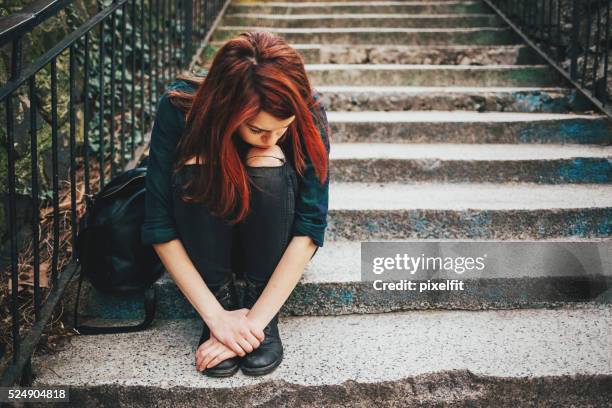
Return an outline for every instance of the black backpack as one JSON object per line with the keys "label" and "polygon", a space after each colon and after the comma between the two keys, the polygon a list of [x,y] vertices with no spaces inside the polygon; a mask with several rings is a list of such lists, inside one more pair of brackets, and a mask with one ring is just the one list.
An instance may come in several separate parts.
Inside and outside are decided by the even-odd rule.
{"label": "black backpack", "polygon": [[[115,177],[91,198],[87,196],[86,212],[79,221],[79,231],[77,235],[76,254],[81,267],[74,314],[74,327],[79,334],[102,334],[140,331],[146,329],[151,323],[155,315],[156,293],[154,283],[163,275],[165,268],[151,245],[141,245],[140,230],[145,216],[145,184],[148,156],[134,168],[123,172]],[[84,276],[99,291],[114,295],[126,295],[144,291],[144,304],[145,318],[140,324],[129,326],[97,327],[77,324],[79,297]]]}

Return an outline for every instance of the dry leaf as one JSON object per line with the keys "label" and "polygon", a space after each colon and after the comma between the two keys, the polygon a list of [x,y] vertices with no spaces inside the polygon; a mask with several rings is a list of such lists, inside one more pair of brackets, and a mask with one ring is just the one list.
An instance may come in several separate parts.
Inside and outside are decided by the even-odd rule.
{"label": "dry leaf", "polygon": [[[27,270],[19,274],[18,281],[18,285],[20,289],[25,286],[34,286],[34,280],[33,269],[30,265]],[[48,288],[48,274],[50,263],[46,261],[40,264],[39,285],[41,287]],[[9,279],[8,284],[9,291],[13,290],[12,289],[12,281],[13,280]]]}

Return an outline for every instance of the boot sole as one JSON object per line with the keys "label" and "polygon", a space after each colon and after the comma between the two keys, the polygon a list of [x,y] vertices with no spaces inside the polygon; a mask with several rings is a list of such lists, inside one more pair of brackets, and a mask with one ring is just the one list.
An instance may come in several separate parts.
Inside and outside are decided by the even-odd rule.
{"label": "boot sole", "polygon": [[255,368],[252,368],[240,367],[244,375],[255,376],[264,375],[269,373],[273,371],[279,366],[283,359],[283,355],[281,355],[281,357],[275,362],[267,366]]}
{"label": "boot sole", "polygon": [[239,365],[236,365],[230,369],[222,371],[217,371],[219,370],[213,371],[205,370],[201,373],[209,377],[226,377],[234,375],[239,369]]}

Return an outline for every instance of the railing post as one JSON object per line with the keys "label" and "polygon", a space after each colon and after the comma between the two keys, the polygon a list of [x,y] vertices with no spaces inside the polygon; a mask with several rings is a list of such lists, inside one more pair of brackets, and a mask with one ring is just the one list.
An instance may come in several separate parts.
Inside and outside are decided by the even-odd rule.
{"label": "railing post", "polygon": [[570,58],[571,62],[570,69],[570,76],[572,80],[576,80],[577,76],[577,62],[579,51],[580,17],[578,4],[578,0],[573,0],[572,5],[572,16],[573,16],[569,50],[570,50]]}
{"label": "railing post", "polygon": [[[4,208],[8,208],[7,224],[10,242],[11,288],[11,301],[12,333],[13,351],[12,362],[15,363],[21,346],[20,327],[20,323],[18,307],[18,259],[17,236],[16,213],[15,202],[16,198],[15,175],[15,161],[14,134],[15,130],[14,121],[12,99],[12,94],[9,94],[4,101],[5,105],[6,123],[7,153],[7,197],[8,205]],[[22,46],[21,39],[15,39],[12,41],[11,66],[11,80],[15,80],[21,73]]]}
{"label": "railing post", "polygon": [[556,24],[557,28],[556,36],[557,56],[557,62],[564,60],[566,56],[566,48],[562,45],[561,24],[562,4],[562,0],[556,0],[557,8]]}
{"label": "railing post", "polygon": [[193,51],[193,45],[192,41],[193,37],[193,0],[184,0],[183,4],[185,12],[184,16],[185,16],[184,44],[184,55],[183,66],[188,67],[192,57]]}
{"label": "railing post", "polygon": [[601,96],[602,104],[603,106],[607,106],[608,102],[608,91],[607,87],[609,71],[608,73],[609,64],[608,66],[608,60],[610,44],[610,30],[612,29],[610,21],[610,2],[607,2],[605,11],[606,15],[605,26],[605,36],[603,60],[603,77],[602,79],[603,85],[602,89],[603,93]]}

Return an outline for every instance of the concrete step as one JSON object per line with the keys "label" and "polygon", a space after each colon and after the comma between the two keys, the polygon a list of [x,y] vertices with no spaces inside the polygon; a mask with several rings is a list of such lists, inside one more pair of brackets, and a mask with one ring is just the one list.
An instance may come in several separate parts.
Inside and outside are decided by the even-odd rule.
{"label": "concrete step", "polygon": [[331,129],[331,137],[334,142],[435,143],[534,143],[557,144],[571,143],[608,145],[612,143],[612,123],[603,116],[595,115],[487,112],[441,111],[404,111],[380,112],[376,111],[346,112],[327,111],[327,116]]}
{"label": "concrete step", "polygon": [[[500,27],[454,28],[392,28],[380,27],[358,28],[329,28],[265,28],[265,30],[276,34],[284,38],[289,43],[342,44],[352,43],[356,44],[417,45],[500,45],[517,44],[520,40],[510,28]],[[261,30],[260,26],[220,26],[215,31],[212,37],[214,41],[221,41],[233,38],[244,31],[252,31]]]}
{"label": "concrete step", "polygon": [[345,85],[360,86],[474,86],[483,87],[487,86],[536,87],[555,87],[564,86],[563,78],[554,70],[546,65],[533,65],[527,66],[505,65],[473,66],[444,65],[378,64],[305,64],[306,70],[313,86]]}
{"label": "concrete step", "polygon": [[593,184],[543,185],[528,183],[503,184],[485,183],[417,183],[413,184],[393,183],[351,183],[337,182],[330,183],[328,224],[326,235],[327,240],[423,239],[427,238],[448,239],[535,239],[587,237],[607,237],[612,235],[612,186]]}
{"label": "concrete step", "polygon": [[355,28],[360,27],[432,28],[442,28],[491,27],[504,26],[503,21],[495,14],[424,14],[391,13],[367,14],[362,13],[352,14],[292,14],[288,15],[268,14],[239,13],[235,14],[227,14],[223,17],[222,25],[229,26],[256,26],[260,28],[306,28],[325,27],[332,28],[351,27]]}
{"label": "concrete step", "polygon": [[[367,64],[415,64],[438,65],[516,65],[542,64],[542,60],[529,48],[523,45],[489,46],[485,45],[441,45],[415,46],[379,44],[375,45],[353,44],[291,44],[303,57],[307,64]],[[210,66],[215,53],[226,41],[215,41],[206,46],[200,64],[205,67]]]}
{"label": "concrete step", "polygon": [[[361,243],[356,241],[329,241],[321,248],[307,266],[301,279],[281,309],[281,315],[339,315],[353,313],[377,313],[402,310],[449,309],[474,310],[582,306],[601,304],[612,304],[612,265],[603,265],[608,274],[586,274],[580,270],[567,274],[551,269],[549,259],[557,256],[558,247],[553,247],[546,253],[538,254],[528,259],[515,259],[512,250],[499,255],[506,258],[504,264],[515,266],[510,270],[489,265],[486,272],[468,271],[460,275],[453,272],[439,271],[426,276],[409,276],[417,285],[430,279],[441,281],[460,278],[465,287],[463,291],[409,291],[377,290],[371,281],[363,280],[361,274]],[[137,319],[143,317],[142,309],[143,299],[142,294],[118,297],[110,296],[92,289],[89,295],[87,308],[81,315],[98,318],[115,319]],[[197,313],[181,292],[167,272],[155,284],[158,295],[156,317],[165,319],[198,318]],[[609,252],[612,245],[612,239],[591,239],[572,239],[572,243],[584,241],[590,246],[596,240],[600,254]],[[600,258],[593,255],[593,251],[584,250],[584,259],[578,260],[583,266],[590,262],[600,262]],[[244,281],[238,277],[236,285],[241,297],[244,296]],[[417,242],[431,241],[426,239]]]}
{"label": "concrete step", "polygon": [[340,182],[427,182],[438,181],[458,183],[467,182],[475,183],[480,182],[502,183],[513,182],[529,182],[546,184],[565,183],[612,183],[612,146],[575,145],[497,144],[447,144],[365,143],[332,143],[330,154],[332,180]]}
{"label": "concrete step", "polygon": [[372,1],[331,2],[298,2],[232,3],[226,12],[230,14],[238,13],[259,14],[277,14],[281,15],[314,14],[367,13],[365,14],[378,13],[440,14],[459,13],[491,13],[491,9],[480,1],[432,1],[426,2],[418,1],[414,2],[402,1]]}
{"label": "concrete step", "polygon": [[487,311],[434,311],[328,317],[281,317],[279,329],[284,348],[284,360],[274,372],[261,377],[249,377],[240,372],[227,378],[210,378],[195,370],[194,355],[201,328],[201,320],[156,320],[151,328],[142,332],[108,335],[74,337],[65,349],[52,355],[34,355],[32,361],[36,387],[70,386],[70,402],[76,406],[128,406],[132,407],[169,406],[298,406],[321,407],[372,406],[380,407],[415,406],[484,406],[511,407],[532,405],[534,400],[546,401],[554,406],[606,406],[612,397],[609,328],[612,324],[612,309],[603,307],[586,309]]}
{"label": "concrete step", "polygon": [[[449,3],[451,4],[463,2],[466,3],[474,3],[475,0],[398,0],[394,2],[398,2],[410,4],[417,3]],[[265,4],[272,3],[278,3],[278,0],[233,0],[232,3],[235,4],[246,4],[261,3]],[[310,0],[306,3],[355,3],[356,0],[332,0],[334,1],[326,0]],[[369,3],[375,3],[379,2],[384,3],[389,2],[389,0],[370,0]]]}
{"label": "concrete step", "polygon": [[486,112],[484,111],[503,112],[544,113],[560,113],[577,112],[593,109],[592,105],[574,89],[564,88],[516,88],[494,87],[404,87],[382,86],[320,86],[316,88],[322,95],[327,111],[407,111],[414,110],[418,111],[427,110],[450,111],[456,110]]}

